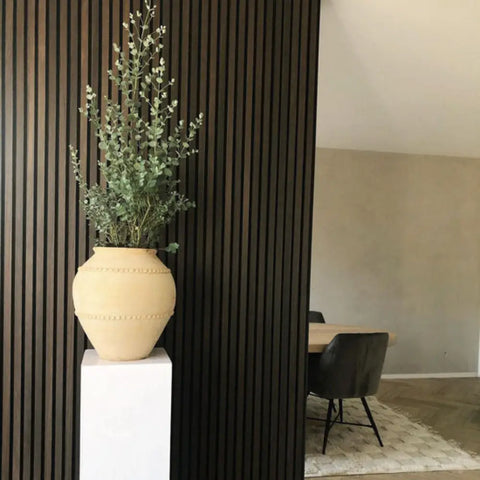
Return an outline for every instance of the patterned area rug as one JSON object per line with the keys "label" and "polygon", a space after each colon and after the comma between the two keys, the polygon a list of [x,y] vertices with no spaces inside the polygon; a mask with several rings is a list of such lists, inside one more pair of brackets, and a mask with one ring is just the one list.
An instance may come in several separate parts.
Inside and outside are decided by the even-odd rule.
{"label": "patterned area rug", "polygon": [[[460,448],[453,442],[444,439],[424,425],[414,422],[405,416],[382,404],[372,396],[368,401],[385,447],[380,447],[372,429],[345,425],[334,425],[330,432],[326,455],[321,454],[323,439],[324,423],[307,419],[305,478],[314,477],[342,475],[412,472],[455,470],[480,470],[480,456],[471,455]],[[360,400],[353,399],[344,401],[344,422],[369,423]],[[309,396],[307,407],[307,417],[326,418],[326,409],[328,401]]]}

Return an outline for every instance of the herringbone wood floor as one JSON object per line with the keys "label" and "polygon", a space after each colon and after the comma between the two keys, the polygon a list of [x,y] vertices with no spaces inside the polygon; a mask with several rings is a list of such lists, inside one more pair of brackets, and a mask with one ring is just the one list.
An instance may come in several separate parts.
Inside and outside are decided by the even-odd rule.
{"label": "herringbone wood floor", "polygon": [[[377,397],[380,401],[392,407],[400,407],[401,411],[431,427],[445,438],[455,440],[466,450],[480,454],[480,378],[463,378],[461,379],[426,379],[404,380],[383,380]],[[480,480],[480,471],[464,471],[460,472],[434,472],[352,476],[322,477],[321,480],[465,480]]]}

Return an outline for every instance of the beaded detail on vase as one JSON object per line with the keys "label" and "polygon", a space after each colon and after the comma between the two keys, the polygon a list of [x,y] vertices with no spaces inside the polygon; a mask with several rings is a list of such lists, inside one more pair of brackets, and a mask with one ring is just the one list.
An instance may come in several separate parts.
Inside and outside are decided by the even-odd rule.
{"label": "beaded detail on vase", "polygon": [[152,268],[129,268],[107,267],[100,267],[82,266],[78,268],[79,271],[102,272],[128,273],[135,273],[158,274],[163,274],[170,273],[170,269],[164,266],[159,268],[160,267]]}
{"label": "beaded detail on vase", "polygon": [[130,320],[158,320],[169,319],[175,311],[171,310],[160,314],[133,315],[117,315],[113,314],[109,315],[105,315],[92,313],[80,313],[74,312],[78,317],[83,320]]}

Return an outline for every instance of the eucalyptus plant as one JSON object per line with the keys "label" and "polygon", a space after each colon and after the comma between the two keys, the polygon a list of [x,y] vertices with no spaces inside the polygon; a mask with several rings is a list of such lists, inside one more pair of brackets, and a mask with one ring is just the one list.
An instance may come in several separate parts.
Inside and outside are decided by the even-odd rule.
{"label": "eucalyptus plant", "polygon": [[[122,24],[128,36],[128,50],[124,51],[116,44],[112,44],[116,56],[115,69],[108,70],[108,78],[117,88],[119,96],[118,103],[106,95],[103,119],[98,106],[97,96],[91,86],[86,86],[86,106],[78,110],[92,123],[98,142],[98,149],[104,153],[98,160],[99,171],[104,181],[88,185],[81,174],[78,150],[70,146],[71,157],[74,171],[82,196],[82,202],[87,218],[94,226],[97,232],[97,244],[101,246],[157,248],[160,234],[163,228],[173,220],[177,213],[195,206],[193,202],[178,192],[178,167],[180,163],[198,152],[194,145],[197,132],[203,121],[203,115],[199,114],[187,127],[182,119],[174,125],[172,119],[178,102],[169,98],[169,90],[175,79],[166,80],[166,64],[161,54],[166,27],[162,26],[154,30],[151,23],[155,14],[155,7],[145,0],[145,13],[130,14],[130,22]],[[178,244],[172,243],[165,250],[173,252],[178,248]]]}

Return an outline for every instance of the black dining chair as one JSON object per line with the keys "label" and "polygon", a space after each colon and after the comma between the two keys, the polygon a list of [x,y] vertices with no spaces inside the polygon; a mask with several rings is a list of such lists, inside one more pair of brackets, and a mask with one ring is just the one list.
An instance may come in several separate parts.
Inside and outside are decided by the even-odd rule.
{"label": "black dining chair", "polygon": [[[318,311],[309,311],[308,314],[308,322],[311,323],[318,323],[325,324],[326,322],[322,312]],[[308,354],[309,358],[317,357],[321,356],[321,353],[310,353]],[[308,391],[307,396],[313,394],[310,390],[309,388]],[[336,407],[334,405],[334,411],[336,411]]]}
{"label": "black dining chair", "polygon": [[323,315],[322,312],[316,311],[309,311],[308,314],[308,322],[311,323],[326,323]]}
{"label": "black dining chair", "polygon": [[[311,323],[319,323],[326,324],[325,319],[322,313],[323,312],[315,311],[309,311],[308,314],[308,322]],[[314,357],[318,357],[322,354],[320,353],[310,353],[308,354],[309,358]],[[311,394],[312,392],[308,388],[307,396]]]}
{"label": "black dining chair", "polygon": [[[325,454],[329,433],[335,423],[373,428],[380,446],[384,446],[367,402],[366,397],[377,393],[386,353],[388,342],[388,333],[338,333],[319,356],[309,356],[308,374],[309,390],[315,395],[329,400],[327,415],[325,422],[324,436],[322,453]],[[368,425],[343,421],[343,399],[360,398],[370,423]],[[339,400],[339,413],[332,419],[335,398]]]}

